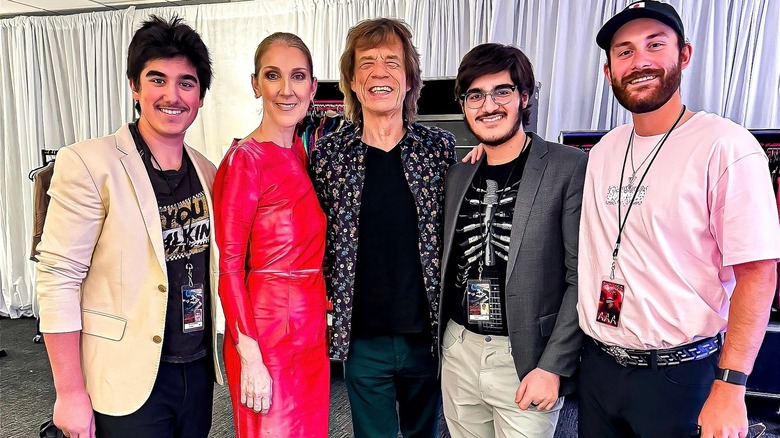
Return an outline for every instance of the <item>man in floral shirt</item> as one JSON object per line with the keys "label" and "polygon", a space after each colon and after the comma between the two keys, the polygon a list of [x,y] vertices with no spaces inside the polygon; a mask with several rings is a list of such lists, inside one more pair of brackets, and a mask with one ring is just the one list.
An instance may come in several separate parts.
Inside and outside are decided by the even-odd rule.
{"label": "man in floral shirt", "polygon": [[325,265],[329,299],[333,306],[330,335],[330,354],[333,359],[345,361],[345,380],[351,406],[355,437],[396,436],[398,431],[397,402],[399,407],[401,432],[406,437],[435,437],[439,402],[438,363],[434,354],[438,329],[441,242],[443,213],[443,190],[446,171],[455,161],[455,138],[448,132],[414,123],[422,83],[417,49],[412,45],[409,28],[401,21],[384,18],[360,22],[348,32],[345,50],[341,58],[341,89],[345,96],[346,118],[353,124],[318,140],[311,161],[314,185],[328,219]]}

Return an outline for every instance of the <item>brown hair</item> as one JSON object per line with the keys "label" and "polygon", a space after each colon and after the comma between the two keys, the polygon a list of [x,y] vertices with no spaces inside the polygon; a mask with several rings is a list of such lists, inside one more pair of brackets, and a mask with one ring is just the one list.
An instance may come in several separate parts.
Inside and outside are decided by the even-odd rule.
{"label": "brown hair", "polygon": [[401,20],[386,18],[378,18],[360,22],[348,31],[345,48],[340,60],[340,89],[344,95],[345,117],[352,122],[358,122],[362,117],[362,106],[351,86],[354,77],[355,63],[355,54],[358,49],[372,48],[390,42],[395,35],[400,40],[404,53],[404,62],[407,86],[411,88],[406,94],[403,107],[403,118],[410,123],[415,121],[417,114],[417,104],[423,83],[420,68],[420,56],[412,41],[412,34],[407,24]]}
{"label": "brown hair", "polygon": [[254,62],[254,74],[257,74],[261,68],[261,61],[262,57],[273,45],[278,43],[290,47],[299,49],[304,54],[307,59],[310,76],[313,78],[313,63],[311,54],[309,49],[303,41],[295,34],[283,32],[275,32],[262,40],[255,51]]}

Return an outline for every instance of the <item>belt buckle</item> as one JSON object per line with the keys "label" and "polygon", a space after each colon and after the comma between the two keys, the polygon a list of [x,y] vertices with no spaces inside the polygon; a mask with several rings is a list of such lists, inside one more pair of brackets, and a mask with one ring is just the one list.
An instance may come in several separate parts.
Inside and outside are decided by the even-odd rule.
{"label": "belt buckle", "polygon": [[626,350],[620,347],[616,346],[608,346],[606,351],[612,356],[619,365],[626,367],[631,359],[632,359],[630,355],[626,352]]}

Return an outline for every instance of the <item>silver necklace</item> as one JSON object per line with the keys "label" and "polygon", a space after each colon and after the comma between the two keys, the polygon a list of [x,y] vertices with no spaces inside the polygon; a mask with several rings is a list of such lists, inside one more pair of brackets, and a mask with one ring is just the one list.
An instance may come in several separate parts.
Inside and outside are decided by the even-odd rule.
{"label": "silver necklace", "polygon": [[636,180],[636,175],[638,171],[642,168],[647,161],[653,154],[658,147],[662,144],[665,136],[661,136],[663,137],[659,141],[648,154],[638,167],[635,167],[634,162],[633,145],[633,141],[636,134],[633,131],[629,141],[630,157],[631,161],[632,173],[628,180],[629,186],[633,186],[634,181]]}

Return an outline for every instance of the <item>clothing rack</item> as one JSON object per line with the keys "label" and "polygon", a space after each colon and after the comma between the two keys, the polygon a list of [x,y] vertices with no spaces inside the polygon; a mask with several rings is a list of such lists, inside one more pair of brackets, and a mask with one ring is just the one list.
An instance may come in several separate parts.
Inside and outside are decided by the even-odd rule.
{"label": "clothing rack", "polygon": [[313,101],[310,109],[307,114],[315,117],[319,117],[326,116],[333,117],[344,114],[344,109],[345,109],[343,101],[337,101]]}
{"label": "clothing rack", "polygon": [[[36,176],[39,171],[45,168],[55,161],[58,150],[50,149],[44,149],[40,150],[41,156],[40,166],[31,170],[28,175],[28,178],[32,181],[34,181]],[[40,330],[40,319],[38,319],[37,324],[37,332],[32,341],[36,344],[42,344],[44,339]],[[34,257],[33,260],[37,261]]]}
{"label": "clothing rack", "polygon": [[45,165],[54,160],[58,151],[59,150],[43,149],[41,151],[41,165]]}
{"label": "clothing rack", "polygon": [[302,139],[303,145],[307,155],[311,152],[312,147],[317,140],[328,133],[340,130],[345,121],[344,114],[344,104],[342,100],[314,100],[299,126],[297,135]]}
{"label": "clothing rack", "polygon": [[41,149],[41,157],[40,166],[33,169],[28,173],[28,180],[33,181],[37,172],[42,169],[46,167],[49,163],[53,162],[57,154],[58,150],[46,149]]}

